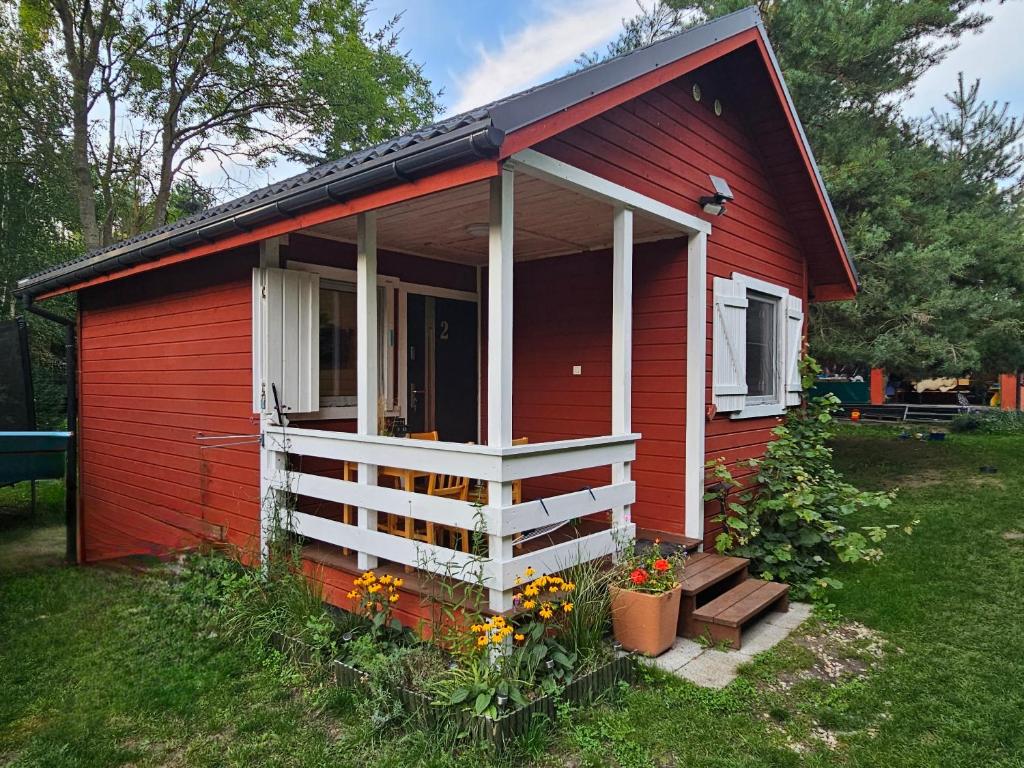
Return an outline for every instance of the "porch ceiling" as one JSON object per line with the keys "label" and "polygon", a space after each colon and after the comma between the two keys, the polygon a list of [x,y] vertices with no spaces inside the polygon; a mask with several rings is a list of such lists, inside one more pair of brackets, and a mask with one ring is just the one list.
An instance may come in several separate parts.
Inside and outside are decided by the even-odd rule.
{"label": "porch ceiling", "polygon": [[[383,208],[377,211],[378,246],[383,249],[473,265],[485,265],[488,258],[488,239],[487,234],[489,182],[481,181]],[[612,206],[537,178],[518,174],[515,181],[514,250],[516,260],[527,260],[612,247]],[[301,230],[306,234],[352,243],[356,241],[356,219],[352,216]],[[634,241],[643,242],[681,236],[680,232],[638,212],[634,218]]]}

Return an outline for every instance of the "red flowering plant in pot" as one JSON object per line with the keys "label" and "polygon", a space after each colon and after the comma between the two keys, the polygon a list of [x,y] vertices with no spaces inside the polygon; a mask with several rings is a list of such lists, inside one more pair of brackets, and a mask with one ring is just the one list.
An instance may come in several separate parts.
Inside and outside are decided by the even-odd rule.
{"label": "red flowering plant in pot", "polygon": [[650,656],[657,656],[673,645],[678,618],[685,554],[663,554],[660,541],[656,540],[651,546],[632,547],[621,553],[617,569],[618,577],[610,587],[611,607],[614,636],[623,648]]}

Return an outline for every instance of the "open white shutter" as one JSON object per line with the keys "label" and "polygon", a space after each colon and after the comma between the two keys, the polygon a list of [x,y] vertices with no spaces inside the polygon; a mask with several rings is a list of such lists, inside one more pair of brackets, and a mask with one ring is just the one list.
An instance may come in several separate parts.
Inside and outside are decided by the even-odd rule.
{"label": "open white shutter", "polygon": [[785,344],[784,355],[786,376],[785,380],[786,388],[785,405],[791,406],[800,404],[802,395],[802,386],[800,368],[800,361],[803,349],[803,328],[804,316],[801,299],[789,293],[785,298]]}
{"label": "open white shutter", "polygon": [[714,282],[713,336],[713,398],[718,411],[723,412],[743,410],[747,391],[746,376],[746,313],[748,304],[745,285],[738,281],[715,277]]}
{"label": "open white shutter", "polygon": [[319,274],[274,268],[260,268],[253,271],[253,407],[256,412],[273,413],[276,408],[273,393],[275,386],[282,413],[306,413],[319,411]]}

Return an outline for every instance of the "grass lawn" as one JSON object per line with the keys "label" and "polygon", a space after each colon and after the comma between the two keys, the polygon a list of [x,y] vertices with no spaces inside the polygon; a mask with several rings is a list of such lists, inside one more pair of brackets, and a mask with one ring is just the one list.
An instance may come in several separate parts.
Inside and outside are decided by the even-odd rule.
{"label": "grass lawn", "polygon": [[[555,734],[538,734],[515,753],[498,758],[451,745],[413,728],[374,729],[359,699],[301,675],[270,653],[230,643],[210,632],[197,630],[164,578],[104,569],[59,567],[37,551],[32,557],[13,556],[33,535],[25,523],[0,522],[0,765],[25,766],[367,766],[451,765],[650,766],[1024,766],[1024,540],[1024,437],[957,435],[944,442],[897,442],[891,429],[850,428],[837,442],[837,458],[849,477],[866,488],[901,487],[892,518],[921,520],[913,536],[893,539],[882,564],[839,569],[846,586],[806,632],[827,638],[869,627],[839,654],[849,674],[828,680],[805,670],[816,661],[806,642],[786,642],[762,657],[724,691],[709,691],[657,674],[609,704],[565,714]],[[999,468],[995,476],[978,473],[982,464]]]}

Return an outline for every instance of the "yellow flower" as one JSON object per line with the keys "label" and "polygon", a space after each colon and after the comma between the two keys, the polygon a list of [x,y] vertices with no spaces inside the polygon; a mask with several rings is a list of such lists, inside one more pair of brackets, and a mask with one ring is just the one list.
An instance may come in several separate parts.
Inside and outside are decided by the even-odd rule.
{"label": "yellow flower", "polygon": [[496,627],[501,627],[505,625],[505,621],[504,617],[500,616],[495,616],[492,620],[493,625]]}
{"label": "yellow flower", "polygon": [[367,587],[367,591],[372,594],[379,592],[382,588],[380,584],[372,584]]}
{"label": "yellow flower", "polygon": [[524,590],[524,594],[529,597],[534,597],[538,595],[539,591],[538,587],[532,585],[528,585]]}
{"label": "yellow flower", "polygon": [[525,571],[525,576],[528,577],[532,577],[535,572],[535,571],[532,567],[528,567]]}
{"label": "yellow flower", "polygon": [[394,586],[397,588],[401,588],[404,584],[404,580],[401,578],[395,578],[393,581]]}
{"label": "yellow flower", "polygon": [[556,585],[551,585],[548,589],[550,593],[555,593],[559,591],[559,587]]}
{"label": "yellow flower", "polygon": [[381,577],[379,581],[381,583],[386,585],[391,583],[393,579],[394,578],[390,575],[386,575]]}
{"label": "yellow flower", "polygon": [[553,615],[553,611],[548,608],[542,608],[539,612],[540,617],[543,619],[550,619]]}
{"label": "yellow flower", "polygon": [[555,576],[551,576],[547,579],[553,584],[564,584],[563,580],[559,577]]}
{"label": "yellow flower", "polygon": [[355,590],[353,590],[348,593],[347,597],[350,599],[356,599],[358,596],[358,592]]}
{"label": "yellow flower", "polygon": [[521,643],[525,640],[525,636],[523,634],[517,633],[514,636],[514,640]]}
{"label": "yellow flower", "polygon": [[398,601],[399,600],[399,596],[397,594],[393,594],[389,596],[389,602],[394,603]]}
{"label": "yellow flower", "polygon": [[575,583],[570,582],[566,582],[563,586],[564,591],[569,592],[574,591],[576,587]]}
{"label": "yellow flower", "polygon": [[523,608],[527,610],[531,610],[536,607],[536,601],[532,600],[528,600],[523,603]]}
{"label": "yellow flower", "polygon": [[496,645],[501,643],[505,636],[499,633],[492,636],[491,640],[492,644]]}
{"label": "yellow flower", "polygon": [[482,635],[477,639],[477,647],[482,647],[488,645],[488,640],[486,636]]}
{"label": "yellow flower", "polygon": [[523,597],[523,593],[515,593],[513,597],[514,602],[518,602],[522,601]]}
{"label": "yellow flower", "polygon": [[569,602],[567,602],[563,604],[562,608],[565,613],[569,613],[572,612],[573,608],[573,603]]}
{"label": "yellow flower", "polygon": [[522,580],[521,576],[516,576],[514,582],[515,586],[521,584]]}
{"label": "yellow flower", "polygon": [[540,576],[532,583],[538,587],[543,587],[548,585],[549,579],[547,576]]}

